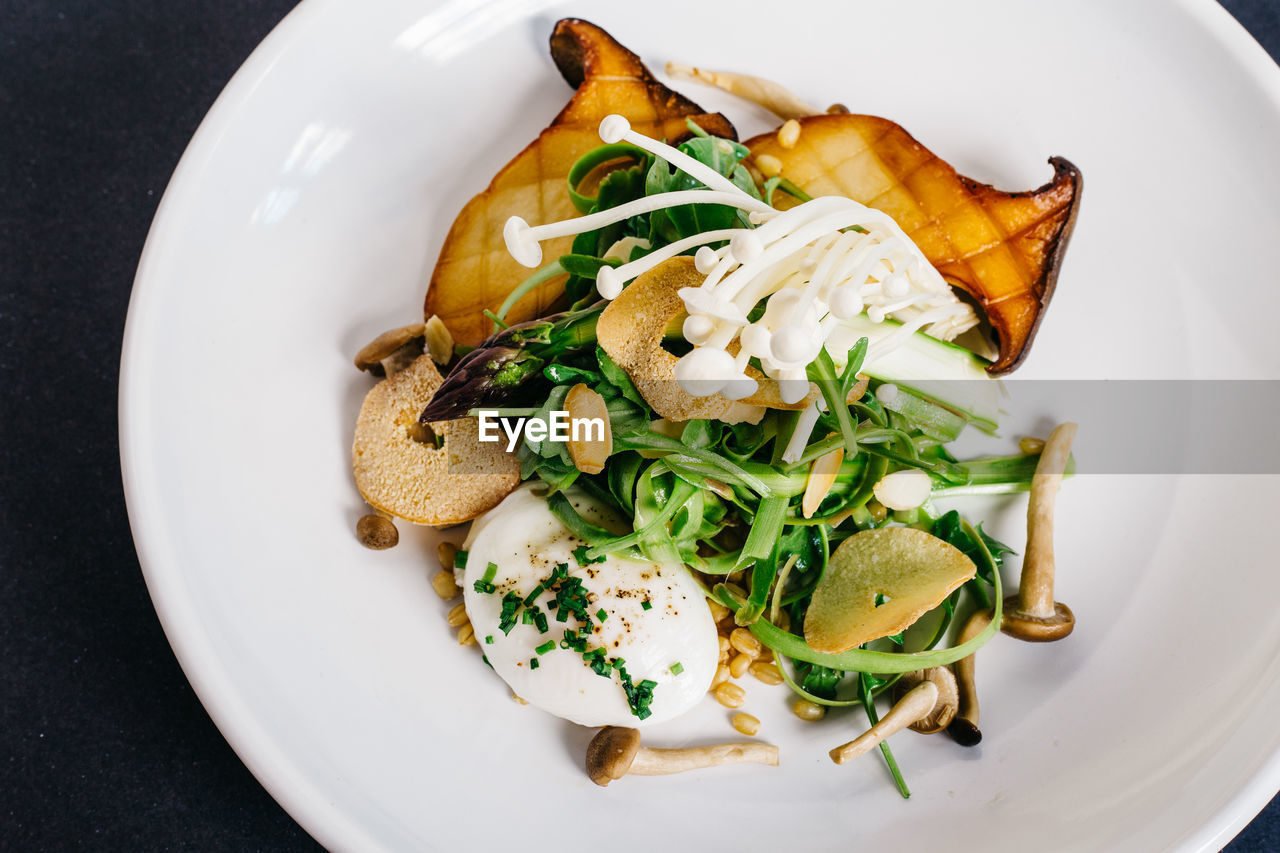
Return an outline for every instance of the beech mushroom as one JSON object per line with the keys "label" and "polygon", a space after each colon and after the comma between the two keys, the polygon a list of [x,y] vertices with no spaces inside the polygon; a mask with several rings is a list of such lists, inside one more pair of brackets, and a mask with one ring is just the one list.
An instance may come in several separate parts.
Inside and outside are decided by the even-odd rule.
{"label": "beech mushroom", "polygon": [[1074,626],[1074,616],[1067,606],[1054,600],[1053,512],[1056,495],[1062,480],[1077,427],[1075,423],[1064,423],[1055,428],[1042,450],[1032,482],[1028,508],[1028,539],[1018,593],[1006,598],[1001,628],[1006,634],[1026,641],[1045,642],[1061,639],[1070,634]]}
{"label": "beech mushroom", "polygon": [[597,785],[606,786],[612,781],[627,775],[666,775],[720,765],[742,763],[755,763],[778,766],[778,748],[770,744],[750,742],[732,743],[677,749],[658,749],[641,746],[641,732],[632,728],[606,726],[599,731],[587,746],[586,767],[588,775]]}
{"label": "beech mushroom", "polygon": [[924,680],[907,692],[880,721],[854,740],[832,749],[829,754],[836,764],[844,764],[871,750],[892,735],[933,714],[939,702],[940,694],[938,687],[933,681]]}
{"label": "beech mushroom", "polygon": [[900,701],[912,689],[921,683],[930,682],[938,688],[938,696],[931,712],[910,724],[911,730],[924,734],[932,734],[946,729],[957,713],[959,699],[957,681],[951,669],[945,666],[941,666],[903,674],[895,685],[895,698]]}
{"label": "beech mushroom", "polygon": [[[958,689],[958,712],[947,728],[952,738],[962,746],[975,746],[983,739],[979,726],[979,705],[976,690],[976,678],[975,674],[976,652],[961,659],[954,664],[954,673]],[[957,641],[962,644],[971,640],[982,632],[989,625],[992,615],[991,610],[981,610],[972,614],[966,622]]]}
{"label": "beech mushroom", "polygon": [[419,356],[423,354],[426,343],[426,323],[416,323],[383,332],[363,347],[354,358],[355,366],[360,370],[369,372],[377,376],[391,376],[407,367]]}

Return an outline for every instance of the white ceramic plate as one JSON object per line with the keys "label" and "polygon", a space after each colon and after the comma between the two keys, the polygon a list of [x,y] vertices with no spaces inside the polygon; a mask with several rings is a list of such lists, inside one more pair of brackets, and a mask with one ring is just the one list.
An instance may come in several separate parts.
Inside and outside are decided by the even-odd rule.
{"label": "white ceramic plate", "polygon": [[[129,317],[121,385],[122,454],[131,521],[155,606],[188,676],[224,734],[271,793],[324,845],[343,850],[549,849],[567,843],[605,848],[920,849],[955,838],[982,849],[1210,849],[1225,843],[1279,787],[1280,598],[1274,477],[1078,477],[1060,497],[1059,593],[1081,620],[1071,640],[1046,647],[996,641],[981,658],[985,743],[968,751],[939,738],[900,737],[894,744],[915,796],[901,801],[875,758],[836,768],[824,753],[862,725],[854,715],[807,727],[789,716],[783,691],[749,686],[749,708],[783,750],[783,765],[592,786],[579,767],[588,733],[516,704],[470,649],[457,648],[430,585],[432,535],[405,529],[401,547],[381,554],[361,549],[351,531],[363,509],[348,472],[350,429],[368,380],[350,367],[350,355],[376,332],[419,316],[424,283],[449,222],[466,199],[557,112],[569,95],[544,49],[553,20],[572,13],[602,24],[659,70],[668,58],[751,71],[781,80],[811,100],[892,117],[966,174],[1016,189],[1047,180],[1049,154],[1068,155],[1086,174],[1085,201],[1054,304],[1023,375],[1079,378],[1280,377],[1275,270],[1280,269],[1280,72],[1225,12],[1209,2],[945,2],[636,4],[307,0],[263,43],[220,97],[188,149],[159,209],[139,270]],[[670,745],[731,737],[724,710],[712,702],[651,735]],[[765,127],[762,114],[695,86],[683,89],[706,106],[727,110],[745,134]],[[986,513],[996,534],[1020,545],[1022,500],[1003,501]]]}

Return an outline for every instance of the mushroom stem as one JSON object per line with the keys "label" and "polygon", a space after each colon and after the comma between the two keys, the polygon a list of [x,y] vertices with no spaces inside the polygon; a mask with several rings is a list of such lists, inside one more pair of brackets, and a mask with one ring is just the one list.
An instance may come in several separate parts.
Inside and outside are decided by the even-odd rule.
{"label": "mushroom stem", "polygon": [[938,688],[938,696],[930,712],[910,725],[911,730],[923,734],[931,734],[939,732],[948,727],[958,710],[958,687],[956,677],[949,666],[939,666],[904,674],[894,686],[895,699],[900,699],[925,680],[932,683]]}
{"label": "mushroom stem", "polygon": [[753,763],[777,766],[779,751],[777,746],[764,743],[741,742],[677,749],[666,749],[641,747],[628,771],[629,775],[666,775],[720,765],[747,763]]}
{"label": "mushroom stem", "polygon": [[1028,507],[1028,543],[1017,593],[1006,598],[1001,631],[1028,642],[1049,642],[1064,638],[1073,631],[1074,617],[1069,607],[1054,599],[1053,513],[1055,499],[1069,456],[1070,447],[1078,426],[1073,423],[1065,423],[1055,429],[1046,443],[1040,457],[1032,483]]}
{"label": "mushroom stem", "polygon": [[939,695],[938,687],[930,681],[924,681],[906,693],[880,721],[857,738],[830,751],[831,758],[837,764],[844,764],[871,750],[889,737],[932,713]]}
{"label": "mushroom stem", "polygon": [[1046,443],[1040,456],[1033,479],[1028,508],[1028,543],[1022,571],[1019,592],[1020,610],[1035,618],[1043,619],[1052,618],[1055,612],[1054,585],[1055,565],[1053,535],[1053,518],[1056,496],[1061,483],[1077,428],[1076,423],[1064,423],[1055,428]]}
{"label": "mushroom stem", "polygon": [[784,119],[800,118],[821,113],[819,109],[810,105],[776,82],[763,78],[750,75],[708,70],[669,61],[666,66],[666,73],[674,79],[693,81],[716,87],[756,104]]}
{"label": "mushroom stem", "polygon": [[[976,652],[956,662],[953,667],[958,689],[958,711],[947,730],[955,741],[964,746],[975,746],[982,740],[982,733],[978,726],[980,709],[976,688]],[[972,614],[965,624],[958,639],[959,643],[969,642],[989,625],[992,615],[991,610],[981,610]]]}
{"label": "mushroom stem", "polygon": [[639,730],[624,727],[606,726],[595,735],[588,746],[586,756],[586,769],[593,782],[603,787],[627,774],[642,775],[665,775],[725,764],[755,763],[777,766],[779,750],[774,745],[753,742],[733,743],[678,749],[654,749],[641,746]]}

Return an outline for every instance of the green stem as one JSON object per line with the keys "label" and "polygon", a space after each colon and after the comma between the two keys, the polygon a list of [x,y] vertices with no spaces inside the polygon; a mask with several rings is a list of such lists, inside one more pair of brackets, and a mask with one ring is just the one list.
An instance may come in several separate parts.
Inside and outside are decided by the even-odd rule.
{"label": "green stem", "polygon": [[840,377],[836,373],[835,366],[830,354],[823,348],[808,368],[809,378],[818,385],[827,404],[828,410],[836,417],[845,448],[845,458],[850,460],[854,458],[858,451],[857,426],[850,412],[846,399],[846,393]]}
{"label": "green stem", "polygon": [[[1000,457],[989,457],[958,463],[957,467],[968,475],[968,481],[961,485],[946,486],[934,490],[933,496],[949,497],[972,495],[999,495],[1029,491],[1039,457],[1035,455],[1016,455]],[[1070,455],[1064,474],[1071,477],[1075,472],[1075,459]]]}
{"label": "green stem", "polygon": [[787,671],[787,667],[782,662],[778,660],[777,668],[783,680],[794,693],[800,697],[816,704],[831,707],[846,707],[863,704],[861,698],[857,697],[848,700],[828,699],[810,693],[797,684]]}
{"label": "green stem", "polygon": [[[910,797],[910,791],[907,786],[887,740],[882,740],[879,745],[883,756],[902,796],[905,799]],[[862,703],[870,724],[873,728],[879,721],[874,705],[874,698],[867,675],[863,673],[860,677]]]}
{"label": "green stem", "polygon": [[615,437],[615,449],[654,450],[700,460],[735,478],[763,498],[773,494],[773,490],[760,478],[722,456],[706,449],[689,446],[669,437],[653,433]]}
{"label": "green stem", "polygon": [[741,568],[753,562],[751,589],[746,606],[737,612],[735,620],[739,625],[747,625],[759,619],[762,614],[778,569],[774,554],[783,529],[789,498],[780,495],[762,499],[736,565]]}
{"label": "green stem", "polygon": [[677,480],[668,499],[659,512],[644,526],[630,534],[593,544],[587,553],[587,558],[594,558],[638,545],[661,526],[666,524],[685,504],[695,492],[695,487],[682,480]]}
{"label": "green stem", "polygon": [[[775,653],[838,670],[885,674],[896,674],[950,664],[977,651],[999,631],[1002,614],[1002,602],[1000,576],[997,572],[991,623],[979,634],[968,642],[944,649],[912,653],[900,652],[880,652],[858,649],[833,654],[819,652],[811,648],[802,638],[759,619],[750,626],[751,632]],[[717,598],[734,612],[744,605],[729,595],[722,595],[717,592]]]}
{"label": "green stem", "polygon": [[[613,538],[613,534],[609,531],[591,524],[583,519],[563,492],[554,492],[547,497],[548,507],[569,530],[572,535],[590,545],[606,541]],[[628,549],[621,554],[630,559],[643,560],[644,556],[635,549]]]}
{"label": "green stem", "polygon": [[488,318],[494,323],[492,333],[495,334],[504,329],[508,329],[510,324],[505,322],[503,318],[491,310],[486,308],[482,312],[483,316]]}
{"label": "green stem", "polygon": [[495,324],[501,322],[505,324],[506,317],[511,308],[523,297],[540,285],[554,277],[567,272],[558,260],[539,269],[519,284],[504,300],[496,312],[496,316],[490,318],[495,320]]}

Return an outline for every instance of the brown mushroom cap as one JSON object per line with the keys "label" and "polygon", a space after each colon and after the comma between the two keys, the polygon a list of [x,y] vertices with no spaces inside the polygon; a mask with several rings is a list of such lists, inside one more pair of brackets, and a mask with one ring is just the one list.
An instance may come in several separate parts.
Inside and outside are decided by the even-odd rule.
{"label": "brown mushroom cap", "polygon": [[[958,744],[968,747],[976,746],[982,739],[982,733],[979,727],[980,706],[976,688],[976,652],[953,663],[953,670],[959,691],[959,706],[955,717],[947,728],[948,733]],[[980,634],[989,624],[993,614],[991,610],[979,610],[970,615],[956,641],[960,644],[967,642]]]}
{"label": "brown mushroom cap", "polygon": [[1001,631],[1020,640],[1031,642],[1048,642],[1062,639],[1071,633],[1075,624],[1074,616],[1070,608],[1060,602],[1054,602],[1054,613],[1047,617],[1036,616],[1022,610],[1019,594],[1013,594],[1005,599]]}
{"label": "brown mushroom cap", "polygon": [[906,673],[900,678],[895,686],[895,702],[908,691],[926,679],[931,682],[938,688],[938,694],[933,710],[926,716],[909,725],[912,730],[924,734],[932,734],[943,730],[952,722],[957,712],[959,700],[957,681],[950,668],[945,666],[939,666],[920,671]]}
{"label": "brown mushroom cap", "polygon": [[630,768],[640,747],[641,735],[637,729],[612,726],[606,726],[595,735],[588,745],[586,753],[586,770],[593,783],[605,787],[612,781],[623,777]]}
{"label": "brown mushroom cap", "polygon": [[354,360],[355,366],[361,370],[370,372],[378,376],[387,376],[385,361],[392,358],[394,368],[402,369],[417,356],[422,354],[425,341],[425,323],[416,323],[383,332],[359,351]]}
{"label": "brown mushroom cap", "polygon": [[951,722],[947,729],[948,734],[961,746],[970,747],[976,746],[982,741],[982,733],[978,725],[971,720],[958,717]]}

